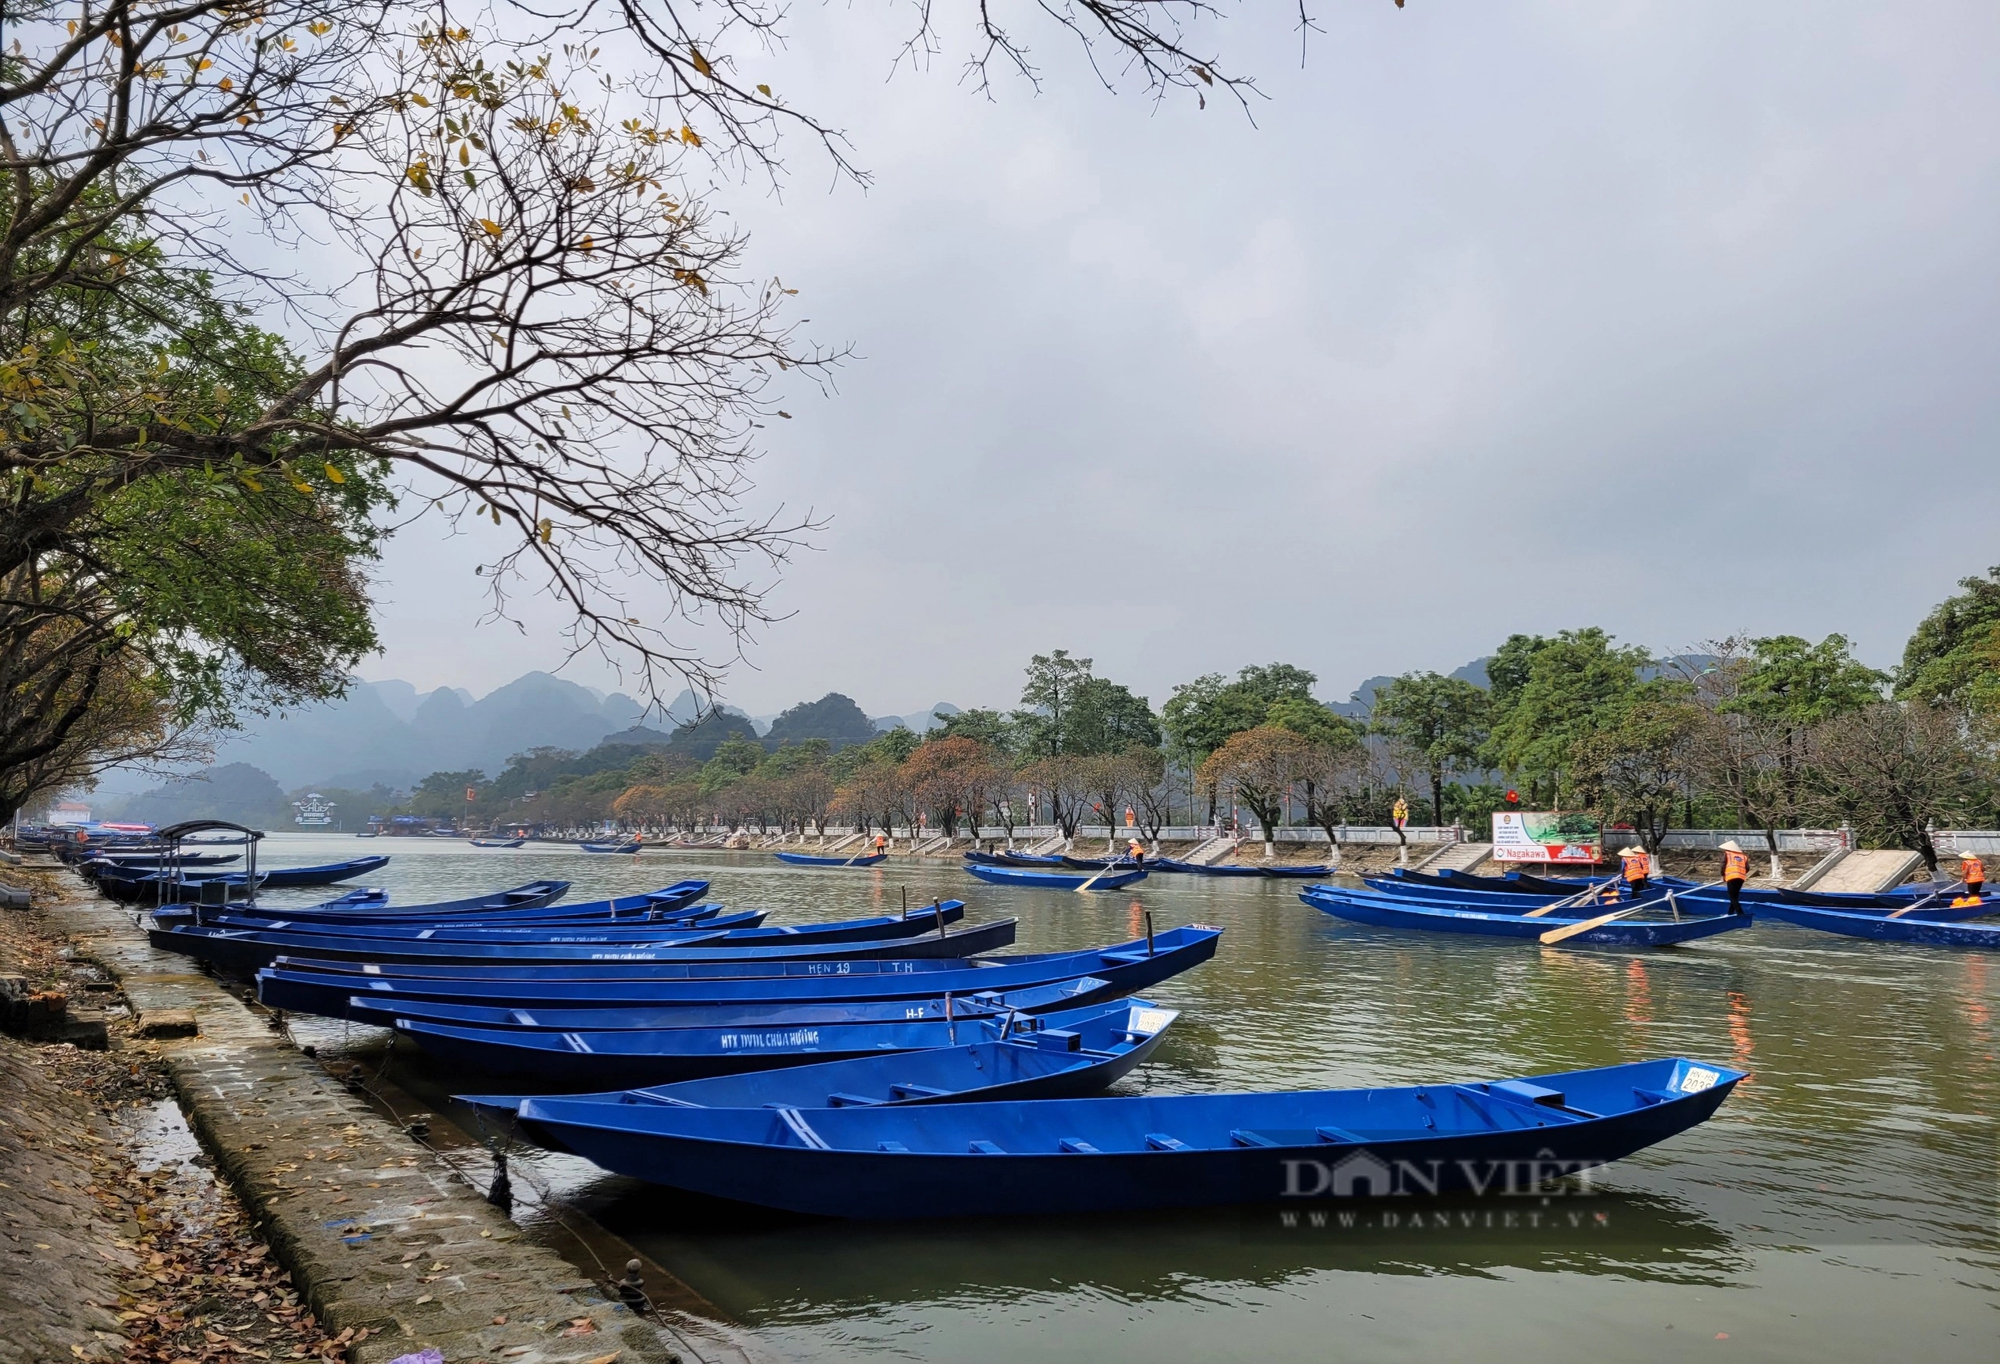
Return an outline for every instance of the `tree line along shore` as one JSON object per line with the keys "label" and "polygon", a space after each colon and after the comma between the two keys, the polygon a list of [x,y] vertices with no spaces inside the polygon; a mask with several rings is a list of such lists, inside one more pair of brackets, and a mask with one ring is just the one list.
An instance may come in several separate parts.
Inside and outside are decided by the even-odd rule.
{"label": "tree line along shore", "polygon": [[1169,827],[1237,822],[1254,839],[1284,827],[1388,826],[1400,808],[1411,825],[1460,825],[1478,835],[1501,808],[1582,810],[1631,829],[1655,852],[1672,829],[1850,827],[1861,846],[1908,848],[1938,866],[1937,828],[1993,828],[2000,813],[2000,569],[1969,580],[1917,625],[1898,668],[1877,671],[1856,659],[1845,637],[1728,637],[1660,656],[1594,627],[1506,638],[1483,663],[1487,683],[1409,671],[1340,710],[1313,697],[1316,676],[1295,664],[1254,665],[1177,685],[1160,707],[1063,649],[1030,658],[1018,707],[942,714],[927,735],[899,727],[862,744],[809,739],[771,744],[723,715],[702,721],[704,743],[625,752],[534,750],[490,782],[479,772],[433,774],[396,810],[474,828],[550,831],[610,825],[651,836],[714,826],[823,835],[829,827],[949,835],[1050,825],[1073,838],[1082,826],[1130,827],[1149,842]]}

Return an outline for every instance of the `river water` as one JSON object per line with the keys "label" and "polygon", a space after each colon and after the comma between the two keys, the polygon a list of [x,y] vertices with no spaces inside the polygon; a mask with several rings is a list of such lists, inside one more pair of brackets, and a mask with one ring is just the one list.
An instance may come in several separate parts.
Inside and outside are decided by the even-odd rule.
{"label": "river water", "polygon": [[[827,920],[962,897],[972,919],[1018,917],[1020,951],[1059,950],[1139,937],[1147,910],[1159,928],[1200,921],[1227,929],[1215,960],[1147,994],[1184,1012],[1153,1061],[1118,1091],[1180,1092],[1374,1085],[1499,1078],[1678,1054],[1735,1065],[1752,1074],[1710,1123],[1599,1173],[1590,1188],[1547,1199],[1391,1208],[1362,1225],[1282,1225],[1275,1213],[1230,1210],[1076,1219],[863,1225],[800,1221],[665,1194],[559,1155],[535,1157],[530,1177],[633,1242],[785,1358],[973,1364],[1204,1359],[1389,1361],[1512,1355],[1648,1364],[1710,1350],[1753,1360],[1995,1359],[2000,1342],[2000,1160],[1995,1159],[1997,963],[1987,954],[1866,944],[1772,922],[1675,950],[1631,952],[1367,929],[1307,909],[1291,884],[1160,875],[1126,891],[1091,895],[989,888],[942,861],[851,871],[789,869],[767,855],[649,851],[636,859],[543,848],[478,852],[461,843],[287,834],[266,842],[266,864],[294,864],[381,851],[395,860],[368,880],[406,902],[459,896],[550,875],[573,879],[572,901],[707,877],[714,901],[771,909],[773,924]],[[438,1096],[473,1079],[435,1073],[401,1047],[394,1062],[407,1089]],[[346,1026],[300,1020],[299,1038],[337,1044]]]}

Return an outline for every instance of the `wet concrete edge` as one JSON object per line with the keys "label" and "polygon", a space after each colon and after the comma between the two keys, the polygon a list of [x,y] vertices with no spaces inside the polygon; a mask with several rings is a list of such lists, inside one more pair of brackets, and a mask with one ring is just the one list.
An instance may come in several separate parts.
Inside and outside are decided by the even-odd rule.
{"label": "wet concrete edge", "polygon": [[[521,1231],[439,1159],[352,1095],[185,958],[153,950],[128,909],[67,894],[43,912],[69,936],[75,951],[117,977],[135,1013],[192,1009],[200,1025],[198,1037],[158,1043],[190,1126],[254,1216],[305,1301],[331,1332],[369,1332],[347,1350],[352,1364],[380,1364],[426,1348],[438,1349],[449,1364],[587,1364],[614,1355],[621,1364],[715,1357],[718,1342],[704,1340],[701,1348],[612,1301],[556,1253],[521,1239]],[[337,1148],[341,1159],[307,1161]]]}

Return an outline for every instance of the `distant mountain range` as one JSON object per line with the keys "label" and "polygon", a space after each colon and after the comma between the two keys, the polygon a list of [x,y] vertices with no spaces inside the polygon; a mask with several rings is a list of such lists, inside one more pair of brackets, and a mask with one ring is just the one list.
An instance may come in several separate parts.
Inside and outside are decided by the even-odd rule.
{"label": "distant mountain range", "polygon": [[[584,751],[611,737],[626,743],[665,743],[673,730],[697,717],[697,698],[685,689],[662,714],[621,693],[608,694],[540,672],[531,672],[480,698],[460,687],[422,692],[406,681],[357,682],[344,699],[250,721],[218,747],[215,765],[245,764],[269,774],[286,791],[313,784],[361,791],[377,785],[406,790],[432,771],[478,770],[497,775],[511,756],[541,746]],[[863,742],[867,734],[905,725],[920,732],[934,726],[932,710],[954,713],[958,707],[942,702],[928,710],[905,716],[864,717],[848,703],[848,728],[873,727],[842,739]],[[729,711],[762,738],[779,716],[753,717]],[[793,709],[812,713],[826,698]],[[114,777],[105,789],[121,785]]]}
{"label": "distant mountain range", "polygon": [[[443,687],[424,693],[406,681],[359,682],[339,701],[250,721],[218,747],[214,765],[242,764],[268,774],[285,791],[311,786],[364,790],[375,786],[405,791],[433,771],[478,770],[496,776],[512,756],[542,746],[583,752],[607,740],[622,744],[661,745],[699,713],[696,697],[686,689],[661,713],[622,693],[606,693],[538,671],[531,672],[480,698],[464,688]],[[946,701],[907,715],[867,715],[843,695],[831,694],[780,713],[751,716],[726,705],[687,751],[702,756],[732,730],[778,741],[823,736],[839,746],[903,725],[920,734],[936,726],[935,713],[954,714],[960,708]],[[1358,718],[1366,717],[1378,689],[1393,680],[1386,676],[1369,678],[1333,709]],[[147,790],[159,779],[112,773],[101,788],[106,795]],[[1485,659],[1480,659],[1450,674],[1485,686]]]}

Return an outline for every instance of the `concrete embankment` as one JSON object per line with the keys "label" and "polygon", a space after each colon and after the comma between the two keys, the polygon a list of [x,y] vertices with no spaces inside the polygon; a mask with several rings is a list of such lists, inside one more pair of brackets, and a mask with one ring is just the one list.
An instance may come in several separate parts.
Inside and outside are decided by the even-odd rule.
{"label": "concrete embankment", "polygon": [[556,1253],[531,1241],[437,1154],[379,1115],[187,958],[153,950],[127,910],[71,892],[59,877],[40,878],[60,898],[43,904],[44,920],[117,980],[138,1019],[192,1020],[196,1035],[158,1041],[159,1056],[187,1119],[326,1331],[342,1340],[353,1364],[380,1364],[430,1347],[452,1364],[584,1364],[743,1360],[732,1340],[703,1334],[697,1343],[653,1317],[637,1314]]}

